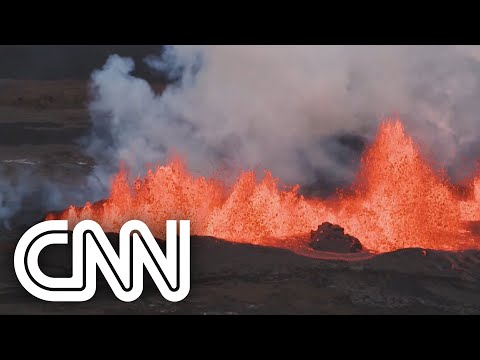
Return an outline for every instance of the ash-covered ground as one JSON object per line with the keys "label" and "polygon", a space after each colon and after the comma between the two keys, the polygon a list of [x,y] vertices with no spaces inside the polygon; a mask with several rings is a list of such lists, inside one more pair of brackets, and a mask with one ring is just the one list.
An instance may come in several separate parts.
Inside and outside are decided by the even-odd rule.
{"label": "ash-covered ground", "polygon": [[[0,80],[0,174],[11,179],[26,176],[39,180],[30,182],[29,196],[25,197],[14,217],[0,229],[0,313],[7,314],[226,314],[480,314],[480,251],[452,253],[418,249],[409,249],[378,255],[365,253],[339,254],[315,252],[296,254],[287,250],[231,243],[216,239],[203,237],[192,237],[192,285],[190,295],[179,304],[168,303],[150,284],[139,299],[132,303],[121,303],[104,285],[99,285],[96,296],[89,302],[78,304],[55,304],[39,301],[22,289],[13,272],[13,252],[16,242],[27,228],[46,214],[39,201],[46,189],[41,179],[47,179],[52,183],[68,184],[73,189],[82,184],[94,165],[94,161],[84,155],[76,140],[89,131],[89,117],[87,111],[87,80],[27,80]],[[68,267],[66,249],[47,249],[44,258],[46,269],[63,272]],[[158,83],[156,88],[161,89],[163,85]]]}

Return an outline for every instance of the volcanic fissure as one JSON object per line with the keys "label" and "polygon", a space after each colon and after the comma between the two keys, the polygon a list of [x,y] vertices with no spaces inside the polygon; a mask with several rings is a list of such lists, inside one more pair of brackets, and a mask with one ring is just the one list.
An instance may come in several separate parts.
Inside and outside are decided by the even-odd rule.
{"label": "volcanic fissure", "polygon": [[340,225],[350,235],[360,240],[364,248],[376,252],[385,252],[403,248],[416,247],[444,250],[462,250],[480,247],[480,241],[470,230],[469,224],[480,220],[480,177],[473,177],[465,188],[453,185],[442,171],[434,170],[398,119],[386,119],[380,124],[375,140],[365,151],[355,180],[349,189],[341,190],[331,199],[308,198],[299,194],[299,186],[286,189],[279,186],[279,182],[268,170],[259,181],[253,171],[243,171],[231,187],[218,178],[197,177],[190,173],[180,158],[149,170],[145,176],[130,183],[127,170],[121,170],[113,179],[109,197],[105,200],[78,208],[73,206],[60,213],[50,213],[46,219],[68,219],[72,228],[81,220],[89,219],[97,221],[107,231],[118,232],[123,223],[132,219],[144,220],[156,237],[163,238],[165,221],[169,219],[191,219],[191,233],[195,235],[207,235],[232,241],[288,248],[295,250],[306,246],[308,233],[324,222]]}

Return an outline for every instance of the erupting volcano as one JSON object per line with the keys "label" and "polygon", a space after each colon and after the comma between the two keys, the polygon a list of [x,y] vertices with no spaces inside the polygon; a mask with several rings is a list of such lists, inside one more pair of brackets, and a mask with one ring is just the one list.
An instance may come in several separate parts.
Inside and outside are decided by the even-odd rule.
{"label": "erupting volcano", "polygon": [[468,190],[460,191],[459,187],[452,185],[443,173],[434,169],[422,155],[418,147],[406,133],[400,120],[387,119],[380,126],[375,140],[363,155],[360,168],[355,181],[347,191],[339,191],[334,199],[325,200],[305,197],[298,194],[299,186],[283,190],[268,170],[262,180],[257,180],[253,171],[243,171],[233,185],[228,185],[218,179],[192,176],[180,160],[175,160],[166,165],[150,169],[144,178],[139,178],[130,184],[127,171],[123,170],[113,179],[110,196],[106,200],[93,204],[88,203],[82,208],[71,207],[59,214],[48,214],[47,219],[67,219],[72,228],[81,220],[89,219],[97,221],[107,231],[118,232],[123,223],[132,219],[142,220],[148,225],[156,237],[163,238],[166,219],[191,219],[191,233],[197,235],[207,235],[232,241],[290,248],[296,250],[305,246],[307,234],[324,222],[330,222],[342,226],[347,233],[359,239],[368,251],[385,252],[402,248],[415,247],[446,250],[461,250],[480,247],[480,241],[469,231],[468,222],[480,220],[480,178],[471,179]]}

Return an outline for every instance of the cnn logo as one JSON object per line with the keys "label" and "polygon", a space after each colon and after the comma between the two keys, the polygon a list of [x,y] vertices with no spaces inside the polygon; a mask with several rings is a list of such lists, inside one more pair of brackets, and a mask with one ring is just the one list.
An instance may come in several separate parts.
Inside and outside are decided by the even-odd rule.
{"label": "cnn logo", "polygon": [[47,245],[68,245],[68,220],[53,220],[42,222],[27,230],[16,246],[14,257],[14,266],[17,277],[23,287],[32,295],[43,300],[53,302],[82,302],[91,299],[96,291],[96,268],[100,270],[117,298],[122,301],[129,302],[136,300],[143,291],[143,267],[147,270],[163,297],[170,302],[179,302],[187,296],[190,290],[190,220],[179,220],[179,236],[177,236],[177,220],[166,220],[166,254],[163,253],[149,229],[143,222],[136,220],[127,221],[120,230],[118,255],[99,224],[90,220],[80,221],[73,230],[72,241],[72,276],[67,278],[51,277],[44,274],[40,268],[38,261],[41,252]]}

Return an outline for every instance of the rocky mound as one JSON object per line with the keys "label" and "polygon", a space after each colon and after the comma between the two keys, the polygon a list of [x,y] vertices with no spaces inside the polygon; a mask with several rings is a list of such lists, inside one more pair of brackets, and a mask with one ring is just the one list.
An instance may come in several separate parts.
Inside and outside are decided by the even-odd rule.
{"label": "rocky mound", "polygon": [[310,247],[318,251],[322,251],[340,253],[353,253],[363,251],[363,246],[357,238],[345,233],[344,229],[339,226],[326,222],[319,226],[317,230],[311,232],[310,241]]}

